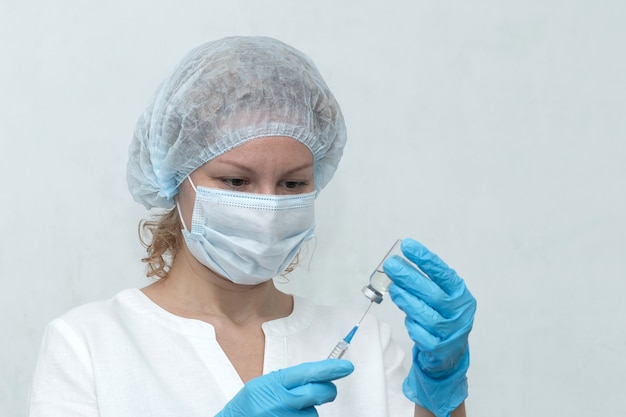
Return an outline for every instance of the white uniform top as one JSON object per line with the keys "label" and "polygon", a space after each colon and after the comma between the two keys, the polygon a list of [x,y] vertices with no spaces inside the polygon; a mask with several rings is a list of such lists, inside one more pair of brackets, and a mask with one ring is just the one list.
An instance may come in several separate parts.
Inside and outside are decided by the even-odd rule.
{"label": "white uniform top", "polygon": [[[138,289],[126,289],[110,300],[88,304],[74,309],[49,324],[44,337],[34,378],[31,396],[30,417],[213,417],[243,386],[243,382],[217,342],[214,329],[209,323],[172,315],[154,303]],[[402,395],[401,384],[407,373],[402,364],[404,353],[391,340],[389,327],[368,316],[362,324],[344,358],[354,362],[355,370],[350,376],[337,381],[338,395],[334,402],[317,407],[320,417],[413,417],[414,405]],[[305,362],[325,359],[335,345],[353,326],[360,314],[350,310],[315,306],[304,298],[294,297],[294,310],[290,316],[264,323],[262,327],[265,335],[264,373]]]}

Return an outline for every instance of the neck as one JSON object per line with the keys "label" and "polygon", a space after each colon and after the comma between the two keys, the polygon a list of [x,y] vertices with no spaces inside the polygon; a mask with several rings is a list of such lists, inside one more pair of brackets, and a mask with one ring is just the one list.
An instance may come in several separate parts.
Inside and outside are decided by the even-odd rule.
{"label": "neck", "polygon": [[243,285],[234,283],[220,276],[197,262],[189,252],[183,246],[173,262],[167,278],[162,279],[143,289],[144,293],[158,305],[176,315],[211,322],[226,320],[235,324],[242,324],[252,322],[263,322],[287,316],[291,313],[293,306],[292,297],[277,290],[272,280],[256,285]]}

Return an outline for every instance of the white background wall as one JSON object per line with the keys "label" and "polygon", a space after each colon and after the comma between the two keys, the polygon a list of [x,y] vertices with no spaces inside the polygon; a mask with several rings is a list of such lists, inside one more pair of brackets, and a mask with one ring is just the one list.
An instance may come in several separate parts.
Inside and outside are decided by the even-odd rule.
{"label": "white background wall", "polygon": [[[0,280],[0,416],[25,416],[28,387],[44,325],[74,305],[111,296],[122,288],[146,285],[135,225],[146,213],[128,194],[125,181],[126,154],[135,121],[159,81],[188,50],[205,41],[232,34],[273,35],[311,55],[344,108],[350,141],[335,179],[319,197],[317,247],[308,269],[296,272],[287,288],[321,302],[365,307],[360,289],[371,269],[396,237],[413,236],[432,248],[460,272],[479,301],[472,345],[468,410],[472,416],[623,416],[626,408],[624,376],[626,372],[626,236],[626,3],[620,0],[332,1],[167,1],[163,0],[107,1],[0,1]],[[388,301],[372,312],[392,324],[400,341],[408,347],[401,314]]]}

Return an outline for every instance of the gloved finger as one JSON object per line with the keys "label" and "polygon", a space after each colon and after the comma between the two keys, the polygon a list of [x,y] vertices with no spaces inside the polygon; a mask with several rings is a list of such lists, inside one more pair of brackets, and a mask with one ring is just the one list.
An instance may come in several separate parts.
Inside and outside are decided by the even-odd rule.
{"label": "gloved finger", "polygon": [[447,340],[467,327],[471,327],[476,309],[476,302],[472,295],[467,290],[461,296],[447,304],[434,305],[415,296],[405,289],[393,283],[388,290],[393,302],[409,317],[430,333],[438,337],[442,340]]}
{"label": "gloved finger", "polygon": [[467,337],[471,329],[471,324],[455,329],[451,327],[449,332],[443,337],[430,331],[418,322],[407,316],[405,319],[405,325],[411,339],[421,351],[433,353],[439,352],[439,353],[457,349],[467,343]]}
{"label": "gloved finger", "polygon": [[[430,346],[429,342],[439,343],[439,341],[447,339],[458,330],[455,328],[459,326],[457,319],[449,319],[443,316],[424,301],[416,297],[403,288],[394,284],[389,287],[389,293],[393,302],[407,315],[407,329],[412,340]],[[422,329],[432,337],[430,337],[421,334]],[[409,327],[408,323],[414,323],[414,327]]]}
{"label": "gloved finger", "polygon": [[353,364],[347,360],[335,359],[328,359],[316,362],[305,363],[277,371],[278,382],[287,389],[291,389],[298,386],[313,382],[327,382],[344,377],[353,372],[354,368]]}
{"label": "gloved finger", "polygon": [[319,417],[319,415],[315,407],[310,407],[305,409],[299,410],[299,412],[298,416],[301,417]]}
{"label": "gloved finger", "polygon": [[306,409],[332,401],[337,397],[337,387],[331,382],[315,382],[297,386],[289,390],[287,395],[282,396],[282,399],[285,405],[293,409],[297,409],[301,410]]}
{"label": "gloved finger", "polygon": [[429,323],[435,323],[446,319],[427,303],[404,288],[394,283],[388,287],[388,291],[392,300],[405,314],[413,320],[419,321],[427,327],[428,327]]}
{"label": "gloved finger", "polygon": [[405,319],[405,326],[408,332],[411,339],[420,350],[427,351],[434,351],[437,347],[441,340],[440,338],[434,335],[425,329],[418,323],[413,320],[408,315]]}
{"label": "gloved finger", "polygon": [[410,238],[407,238],[402,240],[401,247],[403,253],[409,260],[413,262],[434,282],[446,293],[451,295],[457,293],[464,285],[463,280],[457,275],[456,271],[448,266],[445,262],[434,253],[429,250],[422,244]]}
{"label": "gloved finger", "polygon": [[384,271],[387,275],[397,286],[401,287],[413,295],[423,300],[428,304],[439,310],[438,305],[449,305],[451,298],[448,294],[435,283],[418,270],[416,267],[398,256],[393,256],[385,261],[383,265]]}

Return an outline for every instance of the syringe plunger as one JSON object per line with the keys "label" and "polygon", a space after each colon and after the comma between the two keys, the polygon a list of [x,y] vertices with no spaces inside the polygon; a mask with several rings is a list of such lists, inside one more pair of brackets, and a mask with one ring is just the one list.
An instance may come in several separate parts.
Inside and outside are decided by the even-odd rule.
{"label": "syringe plunger", "polygon": [[329,356],[328,355],[328,359],[338,359],[342,358],[342,357],[347,350],[349,346],[350,345],[343,340],[340,340],[331,352]]}

